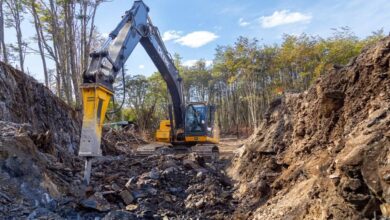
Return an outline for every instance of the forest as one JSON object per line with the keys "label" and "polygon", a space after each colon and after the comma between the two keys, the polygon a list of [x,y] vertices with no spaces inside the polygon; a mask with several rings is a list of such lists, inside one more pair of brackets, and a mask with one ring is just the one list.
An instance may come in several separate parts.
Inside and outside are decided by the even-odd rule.
{"label": "forest", "polygon": [[[217,106],[218,125],[223,133],[248,135],[259,126],[265,111],[272,100],[285,93],[303,92],[320,76],[327,73],[334,67],[346,65],[365,48],[385,36],[383,29],[374,32],[364,39],[357,37],[349,27],[338,27],[333,29],[333,35],[325,37],[303,33],[299,35],[285,34],[279,44],[263,44],[262,40],[243,37],[238,37],[233,45],[221,45],[216,48],[212,65],[201,59],[191,66],[185,66],[179,53],[173,55],[175,63],[184,82],[184,92],[187,101],[199,102],[204,101]],[[81,103],[79,86],[81,82],[82,74],[88,66],[89,54],[103,43],[104,39],[95,26],[94,21],[97,9],[103,4],[104,0],[86,1],[22,0],[0,0],[0,56],[2,61],[13,64],[22,71],[26,71],[24,65],[24,60],[27,53],[39,54],[44,75],[44,84],[58,96],[76,109],[80,109]],[[117,80],[115,103],[110,104],[112,108],[118,108],[123,98],[122,109],[113,117],[109,117],[111,121],[122,120],[135,121],[141,129],[152,133],[157,128],[159,119],[168,118],[167,109],[170,101],[166,86],[158,72],[148,77],[141,75],[126,75],[124,89],[121,80]],[[31,39],[24,38],[21,23],[25,19],[29,19],[35,30],[35,37]],[[14,28],[17,40],[15,44],[6,44],[5,28]],[[54,63],[52,68],[47,63]]]}

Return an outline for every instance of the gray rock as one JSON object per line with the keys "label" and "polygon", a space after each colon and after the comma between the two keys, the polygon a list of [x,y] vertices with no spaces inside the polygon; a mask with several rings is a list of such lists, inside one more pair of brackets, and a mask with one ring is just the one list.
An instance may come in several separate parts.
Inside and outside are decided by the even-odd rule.
{"label": "gray rock", "polygon": [[130,212],[119,210],[115,211],[112,211],[107,214],[102,220],[134,220],[138,219],[136,215]]}
{"label": "gray rock", "polygon": [[54,220],[59,220],[63,219],[62,217],[52,212],[45,208],[38,208],[29,214],[27,218],[29,220],[37,219]]}
{"label": "gray rock", "polygon": [[22,164],[20,160],[17,156],[15,156],[8,158],[5,162],[4,167],[6,171],[8,171],[9,174],[14,177],[20,177],[26,174],[26,171],[23,169]]}
{"label": "gray rock", "polygon": [[153,168],[149,173],[149,178],[154,179],[156,180],[160,178],[160,176],[157,168]]}
{"label": "gray rock", "polygon": [[144,191],[138,190],[134,190],[136,191],[132,191],[132,195],[133,195],[135,199],[143,198],[147,197],[147,195]]}
{"label": "gray rock", "polygon": [[157,195],[158,191],[158,190],[152,187],[148,187],[146,190],[149,194],[153,196]]}
{"label": "gray rock", "polygon": [[111,189],[115,191],[119,191],[122,189],[115,183],[114,182],[111,186]]}
{"label": "gray rock", "polygon": [[97,192],[92,196],[87,199],[82,200],[80,205],[85,208],[94,209],[102,212],[109,211],[111,207],[107,200],[104,198],[102,194]]}
{"label": "gray rock", "polygon": [[164,175],[169,175],[175,172],[177,169],[176,167],[170,167],[166,169],[161,173]]}
{"label": "gray rock", "polygon": [[176,187],[178,188],[174,187],[170,187],[172,188],[169,188],[169,191],[172,193],[178,193],[183,191],[181,187]]}
{"label": "gray rock", "polygon": [[125,203],[127,205],[131,204],[134,200],[134,198],[132,194],[127,190],[123,190],[120,194],[120,195],[122,199]]}

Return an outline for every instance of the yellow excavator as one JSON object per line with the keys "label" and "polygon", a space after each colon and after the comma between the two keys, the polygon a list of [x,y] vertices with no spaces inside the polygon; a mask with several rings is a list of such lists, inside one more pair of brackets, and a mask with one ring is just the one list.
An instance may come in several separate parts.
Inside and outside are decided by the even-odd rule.
{"label": "yellow excavator", "polygon": [[[91,168],[91,159],[98,156],[102,156],[101,143],[102,128],[110,100],[114,93],[113,84],[118,74],[122,71],[122,78],[124,82],[124,65],[138,43],[142,45],[159,71],[166,84],[170,94],[171,104],[169,108],[169,119],[161,121],[159,128],[156,133],[156,141],[163,143],[169,143],[171,149],[185,149],[189,152],[194,152],[207,156],[218,157],[218,152],[219,133],[215,121],[215,107],[204,102],[190,103],[185,103],[184,96],[182,90],[182,81],[172,59],[165,46],[158,29],[151,21],[148,15],[149,8],[140,0],[135,1],[131,9],[127,11],[118,25],[111,33],[101,49],[90,54],[91,60],[88,68],[83,75],[83,83],[81,87],[83,102],[83,121],[79,152],[79,156],[86,157],[84,177],[85,181],[89,183]],[[156,150],[160,145],[158,144],[153,148],[144,151],[149,153]]]}

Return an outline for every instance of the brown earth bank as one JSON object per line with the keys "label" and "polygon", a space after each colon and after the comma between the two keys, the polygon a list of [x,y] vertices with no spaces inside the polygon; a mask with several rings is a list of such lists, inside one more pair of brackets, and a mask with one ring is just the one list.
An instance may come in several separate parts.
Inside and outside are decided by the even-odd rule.
{"label": "brown earth bank", "polygon": [[[209,162],[196,155],[166,155],[158,154],[143,158],[133,155],[133,150],[144,142],[131,131],[104,130],[102,146],[105,156],[94,160],[90,187],[84,186],[82,179],[83,160],[77,154],[81,123],[81,114],[69,107],[46,88],[30,77],[0,62],[0,219],[314,219],[358,219],[383,218],[389,216],[390,190],[390,62],[390,36],[369,48],[345,67],[336,67],[333,71],[322,77],[306,92],[299,94],[287,94],[271,104],[263,122],[251,137],[244,142],[224,141],[222,148],[225,154],[242,143],[230,165],[230,155],[219,161]],[[224,172],[228,166],[228,175]]]}
{"label": "brown earth bank", "polygon": [[390,217],[390,57],[390,36],[375,45],[365,50],[345,67],[338,67],[315,82],[308,91],[300,94],[288,94],[272,103],[262,124],[237,154],[229,171],[230,175],[237,181],[234,197],[239,200],[239,205],[233,218],[250,219],[366,219]]}

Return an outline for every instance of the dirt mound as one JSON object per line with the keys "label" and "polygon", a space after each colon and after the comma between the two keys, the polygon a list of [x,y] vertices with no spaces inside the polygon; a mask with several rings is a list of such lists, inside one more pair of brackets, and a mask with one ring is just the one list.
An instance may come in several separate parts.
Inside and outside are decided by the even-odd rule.
{"label": "dirt mound", "polygon": [[230,172],[238,182],[235,196],[240,199],[240,206],[236,212],[236,217],[259,219],[352,219],[372,218],[387,214],[390,202],[390,36],[375,45],[366,49],[347,66],[335,69],[317,81],[307,92],[300,94],[288,94],[272,103],[263,123],[242,149],[237,154]]}

